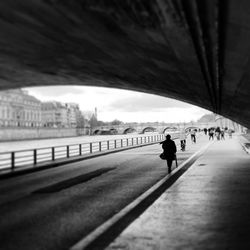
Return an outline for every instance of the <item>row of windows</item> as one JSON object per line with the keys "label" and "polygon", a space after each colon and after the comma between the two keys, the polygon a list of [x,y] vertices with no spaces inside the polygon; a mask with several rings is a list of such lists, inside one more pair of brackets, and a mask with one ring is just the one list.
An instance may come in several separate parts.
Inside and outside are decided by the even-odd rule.
{"label": "row of windows", "polygon": [[62,128],[75,128],[76,126],[76,124],[71,124],[57,123],[53,123],[47,122],[49,123],[46,123],[42,126],[47,127]]}
{"label": "row of windows", "polygon": [[37,122],[29,122],[17,121],[19,122],[15,121],[1,120],[0,121],[0,126],[5,127],[41,127],[42,125],[41,123]]}
{"label": "row of windows", "polygon": [[21,119],[25,120],[39,120],[41,119],[41,115],[40,112],[28,111],[12,111],[9,109],[2,109],[2,112],[0,112],[0,119],[10,119],[17,120]]}
{"label": "row of windows", "polygon": [[9,121],[10,122],[30,122],[28,121],[39,122],[44,121],[44,123],[49,122],[60,122],[63,124],[72,124],[77,122],[77,121],[76,117],[69,116],[69,118],[67,115],[62,117],[58,116],[53,113],[53,114],[46,113],[44,114],[43,112],[41,113],[37,111],[28,111],[22,110],[18,111],[16,110],[12,111],[13,109],[6,108],[6,107],[1,110],[1,106],[0,109],[0,119],[4,119]]}

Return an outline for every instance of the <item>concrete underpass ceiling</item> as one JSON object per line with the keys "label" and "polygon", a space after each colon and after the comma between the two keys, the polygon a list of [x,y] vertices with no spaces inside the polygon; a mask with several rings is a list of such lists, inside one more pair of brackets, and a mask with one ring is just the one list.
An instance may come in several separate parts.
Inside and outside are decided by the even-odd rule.
{"label": "concrete underpass ceiling", "polygon": [[250,50],[250,0],[244,0],[201,0],[78,0],[9,0],[0,2],[0,90],[31,86],[60,85],[86,85],[111,87],[141,91],[171,97],[197,105],[223,115],[250,128],[250,64],[249,60]]}

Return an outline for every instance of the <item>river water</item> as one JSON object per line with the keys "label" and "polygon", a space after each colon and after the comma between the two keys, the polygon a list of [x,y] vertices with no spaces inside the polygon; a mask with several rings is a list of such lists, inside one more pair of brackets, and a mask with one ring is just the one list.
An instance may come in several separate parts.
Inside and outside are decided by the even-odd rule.
{"label": "river water", "polygon": [[151,135],[156,135],[159,133],[152,133],[140,134],[130,133],[132,134],[120,135],[107,135],[85,136],[74,137],[62,138],[45,139],[33,140],[24,140],[16,141],[4,142],[0,142],[0,153],[12,151],[17,151],[22,150],[49,147],[67,145],[74,144],[87,143],[99,141],[104,141],[118,139],[128,138]]}

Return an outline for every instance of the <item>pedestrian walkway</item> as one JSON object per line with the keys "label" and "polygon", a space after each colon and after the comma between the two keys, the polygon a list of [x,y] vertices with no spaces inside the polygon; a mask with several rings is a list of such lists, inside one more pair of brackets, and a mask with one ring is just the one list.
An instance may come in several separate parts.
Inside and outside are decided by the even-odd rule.
{"label": "pedestrian walkway", "polygon": [[214,141],[201,157],[150,207],[137,219],[121,233],[119,237],[105,249],[107,250],[116,249],[131,249],[136,250],[159,249],[165,250],[168,249],[250,249],[250,156],[244,151],[236,138],[220,141]]}

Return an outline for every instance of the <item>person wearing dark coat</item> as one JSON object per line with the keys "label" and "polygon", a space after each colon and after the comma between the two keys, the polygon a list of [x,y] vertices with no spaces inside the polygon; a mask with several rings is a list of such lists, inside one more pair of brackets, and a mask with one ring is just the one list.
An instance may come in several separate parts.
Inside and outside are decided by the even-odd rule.
{"label": "person wearing dark coat", "polygon": [[171,141],[171,137],[169,134],[166,136],[166,140],[165,140],[159,144],[163,144],[162,145],[163,152],[167,162],[168,170],[169,174],[171,171],[172,161],[176,159],[176,151],[177,151],[175,143],[172,139]]}

